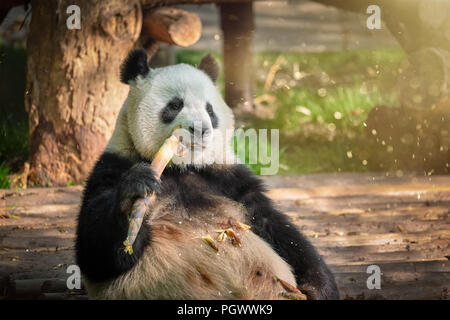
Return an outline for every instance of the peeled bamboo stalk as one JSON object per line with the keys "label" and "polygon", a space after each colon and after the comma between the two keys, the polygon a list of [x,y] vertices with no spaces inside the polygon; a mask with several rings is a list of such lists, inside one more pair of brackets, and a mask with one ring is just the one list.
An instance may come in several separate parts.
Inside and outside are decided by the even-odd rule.
{"label": "peeled bamboo stalk", "polygon": [[[124,245],[124,251],[131,255],[133,252],[133,244],[135,241],[138,233],[142,224],[145,213],[149,205],[153,203],[155,199],[155,195],[153,191],[152,194],[145,198],[141,198],[136,200],[133,205],[129,217],[129,227],[127,237],[123,243]],[[150,166],[155,173],[157,179],[159,179],[166,166],[177,152],[178,148],[181,144],[179,140],[175,135],[171,135],[164,143],[154,158]]]}

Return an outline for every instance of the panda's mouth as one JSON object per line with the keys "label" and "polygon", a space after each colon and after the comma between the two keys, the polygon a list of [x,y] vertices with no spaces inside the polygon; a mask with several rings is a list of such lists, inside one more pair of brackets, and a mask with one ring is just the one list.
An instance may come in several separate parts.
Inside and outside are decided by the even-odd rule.
{"label": "panda's mouth", "polygon": [[204,150],[208,147],[204,144],[190,142],[190,148],[192,151],[197,150]]}

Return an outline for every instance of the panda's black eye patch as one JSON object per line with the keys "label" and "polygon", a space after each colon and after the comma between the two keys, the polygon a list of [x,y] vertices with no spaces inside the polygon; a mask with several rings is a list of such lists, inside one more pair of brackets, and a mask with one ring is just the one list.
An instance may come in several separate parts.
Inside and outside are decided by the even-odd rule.
{"label": "panda's black eye patch", "polygon": [[173,99],[169,101],[165,107],[163,109],[161,113],[161,118],[164,124],[165,123],[169,123],[173,121],[184,106],[184,103],[182,99],[178,98],[173,98]]}
{"label": "panda's black eye patch", "polygon": [[218,118],[213,109],[212,105],[209,103],[207,103],[206,108],[206,110],[211,120],[212,126],[213,128],[217,128],[218,126]]}

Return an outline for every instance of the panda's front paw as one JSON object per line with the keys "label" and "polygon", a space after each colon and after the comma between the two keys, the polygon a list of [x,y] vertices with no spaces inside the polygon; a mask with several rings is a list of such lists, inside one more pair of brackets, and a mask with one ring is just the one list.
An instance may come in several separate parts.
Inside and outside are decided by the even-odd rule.
{"label": "panda's front paw", "polygon": [[133,166],[126,172],[122,176],[118,190],[118,195],[121,211],[127,213],[130,211],[133,204],[138,198],[144,198],[148,196],[153,192],[158,192],[160,189],[160,181],[156,178],[154,173],[149,164],[143,163],[138,163]]}

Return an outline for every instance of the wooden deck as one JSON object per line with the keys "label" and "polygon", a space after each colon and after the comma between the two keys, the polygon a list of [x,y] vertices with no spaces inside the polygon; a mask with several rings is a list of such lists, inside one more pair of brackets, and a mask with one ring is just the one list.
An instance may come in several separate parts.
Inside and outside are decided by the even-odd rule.
{"label": "wooden deck", "polygon": [[[450,279],[450,176],[418,177],[414,176],[392,177],[376,174],[320,174],[314,175],[264,178],[271,189],[269,193],[276,203],[311,240],[330,266],[335,275],[343,299],[449,299]],[[74,233],[82,188],[78,187],[0,191],[0,298],[85,299],[84,291],[67,291],[65,286],[67,265],[75,264],[74,253]],[[381,269],[381,289],[368,290],[366,283],[368,277],[367,266],[377,264]]]}

